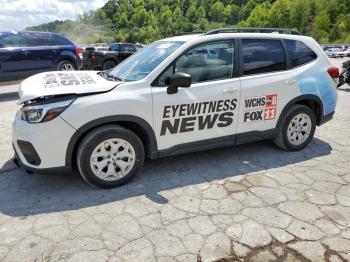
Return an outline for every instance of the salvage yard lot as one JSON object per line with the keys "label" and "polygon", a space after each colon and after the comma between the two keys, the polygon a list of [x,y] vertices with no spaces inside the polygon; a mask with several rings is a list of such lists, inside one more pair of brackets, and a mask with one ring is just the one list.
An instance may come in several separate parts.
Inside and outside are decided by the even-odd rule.
{"label": "salvage yard lot", "polygon": [[[307,148],[299,152],[290,153],[281,151],[268,141],[145,162],[145,168],[132,182],[122,187],[110,190],[100,190],[87,186],[78,175],[58,174],[37,175],[24,172],[12,163],[13,150],[11,144],[10,126],[17,108],[15,96],[3,95],[0,104],[0,260],[9,261],[194,261],[214,261],[222,259],[229,261],[245,260],[250,261],[272,261],[276,259],[294,261],[335,261],[350,260],[350,87],[339,88],[338,104],[334,120],[317,129],[315,138]],[[0,86],[0,92],[6,88],[11,93],[17,86],[8,87]],[[339,67],[341,59],[335,61]]]}

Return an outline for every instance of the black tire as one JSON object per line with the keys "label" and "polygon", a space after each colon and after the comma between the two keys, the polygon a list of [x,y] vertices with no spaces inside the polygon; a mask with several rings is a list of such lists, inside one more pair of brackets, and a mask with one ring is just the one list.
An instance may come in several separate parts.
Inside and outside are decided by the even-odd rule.
{"label": "black tire", "polygon": [[[77,156],[77,166],[80,174],[87,183],[93,186],[104,188],[112,188],[123,185],[128,182],[138,174],[142,167],[145,157],[144,148],[142,142],[138,136],[129,130],[120,126],[116,125],[105,125],[107,126],[102,126],[95,129],[86,135],[80,144],[78,149]],[[90,158],[92,153],[97,146],[101,143],[109,139],[114,139],[112,138],[117,138],[122,139],[126,141],[131,144],[134,149],[135,153],[135,161],[134,165],[130,171],[123,177],[117,180],[109,181],[101,179],[94,174],[91,168],[90,163]]]}
{"label": "black tire", "polygon": [[114,61],[106,61],[103,63],[102,70],[104,71],[112,69],[117,65]]}
{"label": "black tire", "polygon": [[[285,115],[285,118],[282,123],[278,134],[274,141],[277,146],[282,149],[286,151],[296,151],[301,150],[307,146],[309,144],[313,137],[315,132],[316,126],[316,117],[314,112],[308,107],[303,105],[295,104],[289,109]],[[302,143],[298,145],[293,144],[289,141],[287,133],[288,131],[288,127],[293,118],[299,114],[303,113],[308,115],[311,121],[311,129],[309,135],[306,140]]]}
{"label": "black tire", "polygon": [[[77,69],[73,62],[72,62],[68,60],[64,60],[62,61],[58,64],[57,69],[59,71],[72,71]],[[68,70],[64,68],[73,68],[73,70]]]}

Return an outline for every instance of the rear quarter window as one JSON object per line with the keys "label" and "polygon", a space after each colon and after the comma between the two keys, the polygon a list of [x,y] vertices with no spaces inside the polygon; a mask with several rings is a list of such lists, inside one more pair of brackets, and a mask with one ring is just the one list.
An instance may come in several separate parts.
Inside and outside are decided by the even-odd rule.
{"label": "rear quarter window", "polygon": [[248,75],[266,73],[280,71],[286,69],[286,57],[284,49],[282,44],[280,40],[268,39],[242,39],[243,63],[243,74]]}
{"label": "rear quarter window", "polygon": [[301,41],[291,40],[284,40],[291,60],[292,66],[295,67],[305,64],[316,59],[317,55],[308,47],[303,43]]}
{"label": "rear quarter window", "polygon": [[73,43],[64,37],[60,35],[54,34],[52,36],[57,46],[58,45],[73,45]]}

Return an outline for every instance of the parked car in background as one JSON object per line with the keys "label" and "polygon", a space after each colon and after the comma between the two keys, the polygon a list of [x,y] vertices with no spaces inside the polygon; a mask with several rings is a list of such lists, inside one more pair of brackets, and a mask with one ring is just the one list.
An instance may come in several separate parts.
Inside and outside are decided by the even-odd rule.
{"label": "parked car in background", "polygon": [[68,71],[80,69],[81,64],[81,60],[79,56],[79,50],[74,43],[60,34],[47,32],[18,32],[12,31],[0,33],[0,81],[19,79],[41,72],[48,71]]}
{"label": "parked car in background", "polygon": [[330,48],[332,49],[328,49],[324,52],[326,53],[328,57],[335,58],[339,57],[341,58],[350,56],[350,52],[348,50],[344,50],[339,48]]}
{"label": "parked car in background", "polygon": [[108,70],[113,68],[121,62],[130,56],[134,53],[143,48],[143,46],[139,44],[123,43],[112,43],[108,48],[104,47],[97,46],[93,47],[86,47],[83,56],[83,68],[85,69]]}

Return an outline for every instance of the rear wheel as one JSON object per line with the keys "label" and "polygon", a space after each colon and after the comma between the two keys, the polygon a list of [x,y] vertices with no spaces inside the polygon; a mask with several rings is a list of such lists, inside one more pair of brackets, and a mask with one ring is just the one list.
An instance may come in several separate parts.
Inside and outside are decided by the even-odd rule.
{"label": "rear wheel", "polygon": [[286,114],[286,117],[281,126],[279,133],[277,137],[274,141],[277,146],[287,151],[295,151],[300,150],[307,146],[313,138],[316,127],[316,118],[315,114],[309,107],[302,105],[295,105],[290,108]]}
{"label": "rear wheel", "polygon": [[58,64],[57,70],[60,71],[74,71],[76,69],[74,64],[70,61],[66,60],[62,61]]}
{"label": "rear wheel", "polygon": [[104,63],[102,67],[103,71],[113,69],[116,65],[117,64],[113,61],[108,61],[104,62]]}
{"label": "rear wheel", "polygon": [[145,158],[143,145],[139,137],[129,130],[116,125],[109,125],[95,129],[84,138],[79,147],[77,154],[77,163],[80,175],[84,178],[85,181],[91,185],[104,188],[113,188],[124,184],[131,180],[140,170],[143,164]]}

